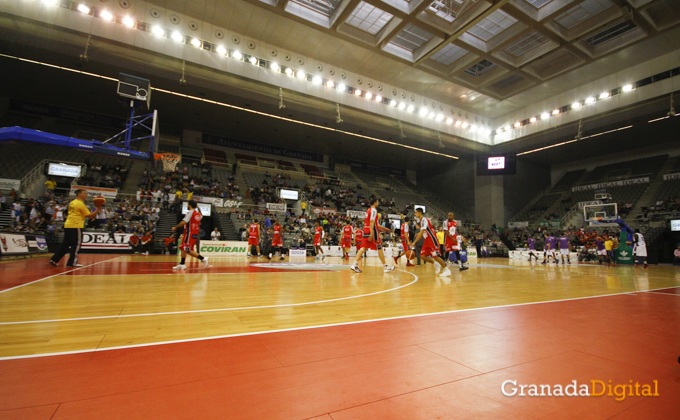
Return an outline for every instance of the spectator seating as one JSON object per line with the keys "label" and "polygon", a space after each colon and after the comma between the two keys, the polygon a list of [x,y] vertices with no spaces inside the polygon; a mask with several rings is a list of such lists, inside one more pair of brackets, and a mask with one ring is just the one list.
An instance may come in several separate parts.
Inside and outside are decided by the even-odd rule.
{"label": "spectator seating", "polygon": [[257,160],[258,159],[254,156],[237,153],[236,152],[235,156],[237,160],[244,164],[256,166],[258,165]]}
{"label": "spectator seating", "polygon": [[214,165],[221,165],[223,166],[228,165],[229,162],[226,153],[222,150],[204,148],[204,160]]}
{"label": "spectator seating", "polygon": [[641,176],[647,176],[654,178],[669,155],[661,155],[648,158],[639,159],[630,161],[600,166],[596,167],[586,178],[580,185],[594,184],[595,183],[640,177]]}

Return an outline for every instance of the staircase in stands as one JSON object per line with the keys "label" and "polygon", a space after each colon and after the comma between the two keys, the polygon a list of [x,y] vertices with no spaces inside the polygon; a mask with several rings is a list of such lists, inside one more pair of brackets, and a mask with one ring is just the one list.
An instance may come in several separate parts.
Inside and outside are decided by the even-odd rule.
{"label": "staircase in stands", "polygon": [[156,228],[156,232],[155,237],[156,241],[162,240],[168,237],[172,234],[172,227],[176,226],[179,223],[177,215],[173,212],[169,210],[161,210],[159,214],[159,219]]}

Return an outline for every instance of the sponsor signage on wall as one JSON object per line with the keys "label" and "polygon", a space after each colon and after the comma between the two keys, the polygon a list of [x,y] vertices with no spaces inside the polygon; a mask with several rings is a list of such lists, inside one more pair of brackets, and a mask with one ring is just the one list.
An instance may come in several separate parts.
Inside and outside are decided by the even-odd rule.
{"label": "sponsor signage on wall", "polygon": [[87,231],[83,233],[83,241],[81,245],[82,249],[116,250],[129,250],[128,242],[133,235],[132,233],[116,233],[111,236],[106,232],[89,232]]}
{"label": "sponsor signage on wall", "polygon": [[636,185],[649,183],[649,177],[644,177],[642,178],[630,179],[626,180],[609,182],[588,185],[575,187],[572,188],[572,192],[587,191],[592,190],[596,190],[613,187]]}
{"label": "sponsor signage on wall", "polygon": [[321,215],[336,215],[337,213],[335,209],[325,208],[314,207],[313,209],[313,213],[318,216]]}
{"label": "sponsor signage on wall", "polygon": [[359,218],[366,217],[366,212],[364,211],[347,210],[347,216],[353,218]]}
{"label": "sponsor signage on wall", "polygon": [[6,234],[2,233],[0,236],[0,252],[6,255],[19,254],[29,253],[28,242],[24,235],[16,234]]}
{"label": "sponsor signage on wall", "polygon": [[8,190],[14,189],[18,191],[20,188],[21,182],[20,180],[10,179],[6,179],[0,178],[0,190],[5,190],[10,191]]}
{"label": "sponsor signage on wall", "polygon": [[61,163],[48,163],[48,170],[47,174],[51,176],[56,176],[69,177],[76,178],[80,176],[82,170],[81,166],[73,165],[69,165]]}
{"label": "sponsor signage on wall", "polygon": [[286,204],[280,203],[266,203],[266,206],[267,210],[275,212],[285,212],[286,210]]}
{"label": "sponsor signage on wall", "polygon": [[509,222],[508,225],[509,228],[523,228],[528,227],[529,223],[528,221],[523,221],[519,222]]}
{"label": "sponsor signage on wall", "polygon": [[248,246],[246,241],[201,241],[200,246],[200,254],[204,256],[247,256],[247,250]]}
{"label": "sponsor signage on wall", "polygon": [[668,174],[664,175],[663,180],[665,181],[672,180],[676,180],[680,179],[680,173],[675,173],[673,174]]}
{"label": "sponsor signage on wall", "polygon": [[601,200],[596,200],[594,201],[588,201],[580,202],[578,203],[578,207],[579,209],[583,209],[584,207],[589,206],[603,204]]}
{"label": "sponsor signage on wall", "polygon": [[75,185],[71,187],[70,195],[75,195],[75,191],[79,189],[87,190],[88,197],[104,196],[104,198],[111,199],[116,198],[119,189],[85,186]]}
{"label": "sponsor signage on wall", "polygon": [[203,143],[211,144],[230,148],[271,155],[295,159],[307,160],[317,162],[323,162],[323,155],[316,153],[303,151],[292,149],[237,140],[227,138],[203,133],[202,138]]}

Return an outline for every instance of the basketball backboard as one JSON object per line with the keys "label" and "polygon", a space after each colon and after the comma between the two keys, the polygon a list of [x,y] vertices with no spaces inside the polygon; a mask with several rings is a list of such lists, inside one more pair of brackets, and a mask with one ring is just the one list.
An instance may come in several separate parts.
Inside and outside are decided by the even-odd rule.
{"label": "basketball backboard", "polygon": [[584,218],[586,222],[595,222],[608,221],[613,220],[618,218],[618,211],[616,203],[610,203],[606,204],[600,204],[588,205],[584,206],[583,210],[584,214]]}

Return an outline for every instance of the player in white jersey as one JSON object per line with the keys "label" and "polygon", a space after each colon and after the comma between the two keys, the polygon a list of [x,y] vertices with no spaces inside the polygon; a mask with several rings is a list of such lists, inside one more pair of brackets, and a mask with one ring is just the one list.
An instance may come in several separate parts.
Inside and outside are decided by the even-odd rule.
{"label": "player in white jersey", "polygon": [[383,266],[384,272],[388,272],[394,270],[395,266],[390,266],[386,264],[381,242],[380,231],[388,232],[391,230],[379,225],[379,216],[377,212],[377,208],[379,203],[377,198],[374,199],[366,213],[364,224],[362,245],[360,250],[358,251],[354,261],[350,267],[351,270],[358,273],[362,272],[359,266],[359,262],[364,254],[368,250],[377,250],[379,258]]}
{"label": "player in white jersey", "polygon": [[635,232],[633,236],[633,254],[637,259],[634,264],[634,268],[638,267],[638,265],[643,264],[643,268],[648,268],[647,259],[647,249],[643,234],[639,233],[639,229],[635,229]]}
{"label": "player in white jersey", "polygon": [[418,242],[421,238],[425,238],[423,244],[421,251],[421,257],[426,261],[434,264],[435,268],[435,274],[440,274],[442,267],[446,267],[441,273],[442,276],[450,276],[451,272],[442,259],[439,254],[440,247],[436,235],[434,228],[430,220],[424,216],[422,208],[417,207],[415,211],[415,218],[419,221],[420,229],[418,234],[414,239],[414,243]]}

